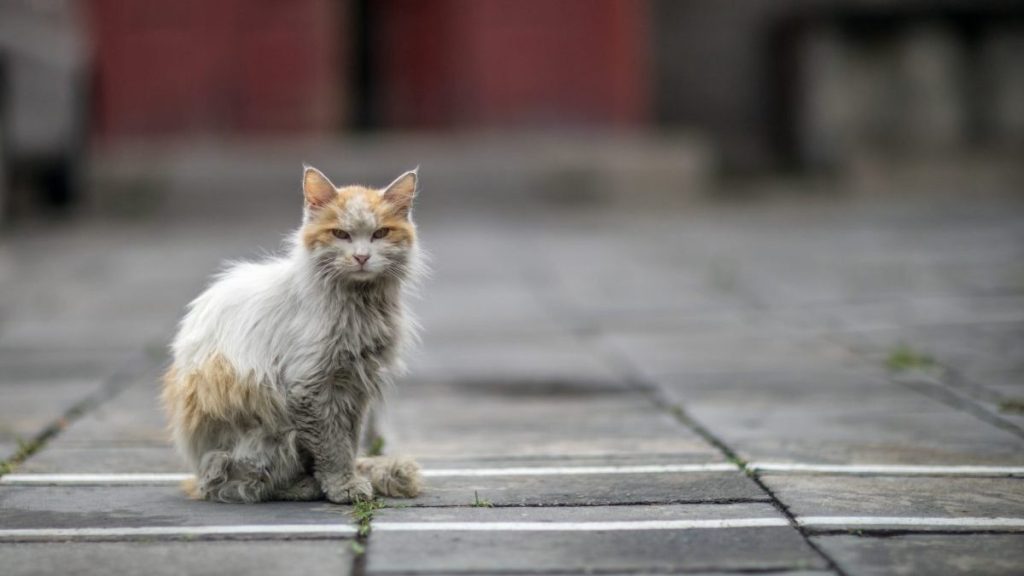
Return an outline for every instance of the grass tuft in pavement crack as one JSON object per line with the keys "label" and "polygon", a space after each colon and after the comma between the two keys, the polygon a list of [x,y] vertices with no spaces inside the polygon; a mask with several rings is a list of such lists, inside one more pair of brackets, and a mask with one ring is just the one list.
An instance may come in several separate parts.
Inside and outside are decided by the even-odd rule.
{"label": "grass tuft in pavement crack", "polygon": [[16,467],[37,452],[45,442],[42,438],[26,441],[18,437],[17,442],[18,447],[16,452],[9,458],[0,462],[0,476],[11,473]]}
{"label": "grass tuft in pavement crack", "polygon": [[1024,414],[1024,398],[1008,398],[999,402],[998,407],[1001,412],[1013,414]]}
{"label": "grass tuft in pavement crack", "polygon": [[351,514],[358,524],[358,535],[363,538],[370,533],[372,520],[376,511],[386,507],[386,503],[382,499],[377,498],[370,500],[364,500],[356,502],[353,506]]}
{"label": "grass tuft in pavement crack", "polygon": [[478,491],[474,490],[474,498],[473,507],[481,507],[490,508],[494,506],[492,502],[486,499],[481,499],[479,496]]}
{"label": "grass tuft in pavement crack", "polygon": [[900,344],[890,352],[885,362],[886,367],[892,372],[905,372],[917,370],[923,371],[938,370],[938,365],[934,358],[927,354],[916,350],[905,344]]}
{"label": "grass tuft in pavement crack", "polygon": [[385,444],[385,439],[380,435],[374,437],[367,452],[368,456],[374,457],[383,455]]}

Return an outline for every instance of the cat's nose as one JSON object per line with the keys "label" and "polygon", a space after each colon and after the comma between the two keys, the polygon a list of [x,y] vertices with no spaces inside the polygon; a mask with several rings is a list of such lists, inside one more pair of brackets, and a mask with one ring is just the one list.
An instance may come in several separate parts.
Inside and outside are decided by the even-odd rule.
{"label": "cat's nose", "polygon": [[369,260],[370,256],[368,255],[354,255],[354,259],[362,266],[363,265]]}

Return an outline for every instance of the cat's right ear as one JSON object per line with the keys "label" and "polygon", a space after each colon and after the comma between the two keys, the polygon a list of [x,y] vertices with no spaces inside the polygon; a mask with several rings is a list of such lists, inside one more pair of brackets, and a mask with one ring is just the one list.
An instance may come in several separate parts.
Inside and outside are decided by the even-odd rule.
{"label": "cat's right ear", "polygon": [[306,206],[310,208],[319,208],[334,199],[337,193],[335,187],[325,175],[315,168],[308,165],[304,165],[303,183],[302,184]]}

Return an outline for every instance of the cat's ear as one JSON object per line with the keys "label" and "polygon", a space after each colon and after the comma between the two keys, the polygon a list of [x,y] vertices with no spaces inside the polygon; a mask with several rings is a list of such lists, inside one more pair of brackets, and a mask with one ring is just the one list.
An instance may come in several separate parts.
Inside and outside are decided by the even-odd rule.
{"label": "cat's ear", "polygon": [[383,189],[382,194],[383,199],[393,206],[400,216],[407,218],[411,210],[413,200],[417,192],[418,176],[418,167],[401,175],[385,188]]}
{"label": "cat's ear", "polygon": [[322,206],[334,199],[337,193],[335,187],[325,175],[315,168],[305,164],[302,184],[305,201],[307,207],[317,208]]}

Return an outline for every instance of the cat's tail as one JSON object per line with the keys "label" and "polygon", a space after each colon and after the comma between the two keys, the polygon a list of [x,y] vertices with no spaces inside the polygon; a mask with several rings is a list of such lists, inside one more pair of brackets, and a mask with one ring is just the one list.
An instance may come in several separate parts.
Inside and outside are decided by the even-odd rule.
{"label": "cat's tail", "polygon": [[422,478],[419,465],[410,457],[378,456],[376,457],[365,457],[357,459],[357,471],[370,480],[375,494],[383,496],[402,498],[414,498],[422,492]]}

